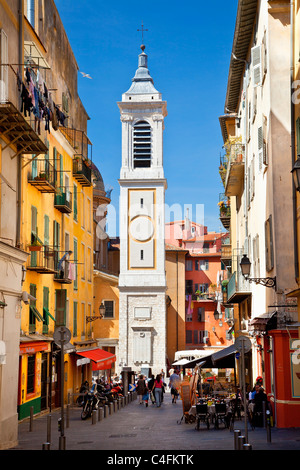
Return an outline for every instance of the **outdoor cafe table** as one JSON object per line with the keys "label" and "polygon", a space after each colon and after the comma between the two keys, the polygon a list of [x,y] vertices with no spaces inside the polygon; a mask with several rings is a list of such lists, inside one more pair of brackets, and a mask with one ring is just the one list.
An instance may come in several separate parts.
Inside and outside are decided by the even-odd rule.
{"label": "outdoor cafe table", "polygon": [[[213,419],[215,414],[215,403],[208,405],[208,413],[209,413],[211,418]],[[190,408],[189,413],[189,415],[196,417],[197,412],[196,411],[196,405],[194,405]],[[227,400],[224,400],[226,404],[226,409],[228,410],[230,407],[230,399],[225,399]]]}

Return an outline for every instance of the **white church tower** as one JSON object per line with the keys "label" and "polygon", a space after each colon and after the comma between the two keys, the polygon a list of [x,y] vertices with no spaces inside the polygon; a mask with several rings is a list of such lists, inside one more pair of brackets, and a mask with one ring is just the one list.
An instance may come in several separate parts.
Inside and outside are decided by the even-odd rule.
{"label": "white church tower", "polygon": [[119,361],[122,366],[130,367],[135,371],[151,368],[153,375],[166,368],[166,290],[164,229],[165,223],[165,191],[167,186],[163,168],[163,139],[164,119],[167,114],[166,103],[155,88],[147,66],[147,56],[142,45],[142,52],[139,56],[138,68],[128,91],[122,95],[122,101],[118,103],[121,115],[122,129],[122,165],[119,182],[120,186],[120,250],[119,303]]}

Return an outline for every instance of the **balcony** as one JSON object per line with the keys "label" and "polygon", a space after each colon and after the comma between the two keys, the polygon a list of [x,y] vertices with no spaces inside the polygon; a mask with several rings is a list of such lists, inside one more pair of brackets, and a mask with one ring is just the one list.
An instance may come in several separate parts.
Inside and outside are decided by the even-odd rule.
{"label": "balcony", "polygon": [[36,272],[42,274],[56,274],[57,256],[57,252],[49,247],[47,246],[40,246],[38,251],[31,251],[28,261],[27,270]]}
{"label": "balcony", "polygon": [[54,281],[61,284],[70,284],[73,282],[72,281],[69,277],[69,269],[70,265],[69,261],[65,260],[59,270],[58,265],[58,261],[56,264],[56,271],[54,275]]}
{"label": "balcony", "polygon": [[222,244],[221,249],[221,260],[226,267],[230,267],[232,262],[232,248],[231,244]]}
{"label": "balcony", "polygon": [[92,185],[92,177],[91,170],[81,158],[75,158],[73,161],[73,177],[85,187],[88,187]]}
{"label": "balcony", "polygon": [[92,186],[92,159],[91,152],[92,146],[91,142],[86,135],[84,131],[79,130],[71,128],[64,127],[60,127],[61,132],[74,150],[73,171],[73,175],[75,179],[80,182],[82,186]]}
{"label": "balcony", "polygon": [[0,135],[6,144],[2,147],[2,151],[9,147],[13,147],[15,152],[10,158],[13,158],[23,154],[36,154],[34,155],[46,154],[48,149],[36,131],[36,123],[34,115],[32,113],[28,115],[24,111],[19,111],[21,108],[21,92],[18,86],[17,74],[11,65],[5,64],[0,65],[0,75],[2,79],[0,82]]}
{"label": "balcony", "polygon": [[240,143],[230,143],[226,146],[227,150],[227,167],[225,181],[225,194],[227,197],[239,195],[242,191],[244,182],[244,173],[245,151],[245,146]]}
{"label": "balcony", "polygon": [[46,159],[34,159],[31,164],[31,170],[28,175],[28,183],[34,186],[42,193],[55,193],[56,191],[55,187],[56,179],[56,171],[50,162]]}
{"label": "balcony", "polygon": [[234,272],[228,282],[227,287],[227,304],[234,304],[243,302],[247,297],[251,296],[251,290],[250,292],[249,284],[242,275],[241,273]]}
{"label": "balcony", "polygon": [[72,193],[68,190],[70,189],[62,187],[61,189],[56,192],[54,199],[54,207],[63,213],[71,213],[72,211]]}

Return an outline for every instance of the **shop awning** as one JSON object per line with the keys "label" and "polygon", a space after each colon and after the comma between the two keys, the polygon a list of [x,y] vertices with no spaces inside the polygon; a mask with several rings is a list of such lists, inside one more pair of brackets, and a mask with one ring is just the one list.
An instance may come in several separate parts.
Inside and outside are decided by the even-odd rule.
{"label": "shop awning", "polygon": [[232,345],[224,349],[202,358],[195,359],[191,361],[184,366],[187,368],[193,368],[199,365],[203,368],[217,368],[221,369],[230,368],[235,368],[235,357],[236,349],[234,345]]}
{"label": "shop awning", "polygon": [[91,349],[93,350],[83,351],[76,351],[76,354],[90,359],[93,363],[93,370],[104,370],[111,369],[112,365],[116,360],[116,356],[113,354],[108,352],[101,349]]}
{"label": "shop awning", "polygon": [[235,344],[221,350],[216,353],[212,354],[211,359],[214,365],[215,364],[220,360],[231,356],[236,354],[237,350]]}
{"label": "shop awning", "polygon": [[175,365],[184,365],[190,362],[188,359],[181,359],[171,364],[174,366]]}

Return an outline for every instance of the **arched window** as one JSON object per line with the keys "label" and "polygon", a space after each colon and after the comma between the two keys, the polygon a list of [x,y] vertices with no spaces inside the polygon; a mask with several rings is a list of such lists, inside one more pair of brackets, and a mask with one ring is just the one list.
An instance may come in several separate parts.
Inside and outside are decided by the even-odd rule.
{"label": "arched window", "polygon": [[134,168],[149,168],[151,165],[151,127],[149,123],[145,121],[139,121],[134,125],[133,132],[133,160]]}

